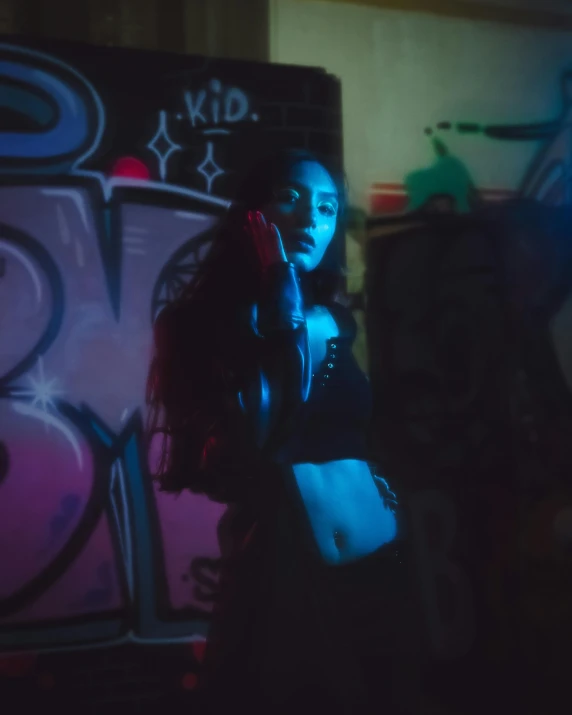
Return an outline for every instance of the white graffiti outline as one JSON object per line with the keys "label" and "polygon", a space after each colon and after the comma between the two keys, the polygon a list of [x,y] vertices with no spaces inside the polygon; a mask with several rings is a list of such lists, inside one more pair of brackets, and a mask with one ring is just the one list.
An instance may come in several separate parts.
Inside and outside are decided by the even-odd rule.
{"label": "white graffiti outline", "polygon": [[5,240],[0,239],[0,248],[13,256],[19,260],[30,275],[35,287],[38,305],[42,300],[42,286],[40,278],[31,261],[20,251],[11,244]]}
{"label": "white graffiti outline", "polygon": [[44,188],[40,190],[41,195],[58,197],[62,198],[66,198],[72,201],[76,207],[81,218],[85,231],[89,233],[89,223],[86,210],[85,203],[83,196],[79,195],[76,190],[66,189],[60,189]]}
{"label": "white graffiti outline", "polygon": [[37,50],[33,50],[27,47],[19,47],[6,43],[0,43],[0,52],[7,52],[11,54],[19,54],[27,59],[31,57],[39,59],[49,65],[56,66],[64,69],[75,77],[83,87],[87,89],[90,94],[95,106],[96,112],[96,124],[95,135],[89,149],[74,161],[72,165],[74,169],[88,159],[99,149],[106,122],[106,116],[103,104],[97,92],[91,83],[83,75],[68,64],[51,55],[46,54]]}
{"label": "white graffiti outline", "polygon": [[[130,600],[133,601],[135,596],[135,582],[133,560],[132,528],[129,517],[129,505],[126,491],[125,476],[121,459],[117,459],[113,464],[111,470],[110,489],[110,497],[109,501],[112,510],[121,544],[121,549],[124,566],[124,571],[127,583]],[[116,503],[116,496],[114,493],[114,489],[116,482],[118,484],[119,494],[122,503],[123,521],[119,515]]]}
{"label": "white graffiti outline", "polygon": [[[159,173],[162,181],[164,182],[166,178],[167,168],[168,161],[172,154],[182,150],[182,147],[174,142],[169,135],[167,124],[167,114],[165,110],[161,110],[159,113],[158,127],[156,133],[147,145],[147,148],[155,154],[159,162]],[[168,147],[167,152],[162,152],[158,149],[157,145],[160,140],[166,143]]]}
{"label": "white graffiti outline", "polygon": [[229,208],[231,204],[229,200],[216,197],[203,192],[168,183],[156,182],[143,179],[138,179],[123,177],[115,177],[108,179],[99,172],[77,170],[74,175],[97,180],[100,184],[105,200],[109,201],[115,188],[137,188],[156,193],[160,192],[198,200],[213,205],[225,208]]}
{"label": "white graffiti outline", "polygon": [[40,421],[59,430],[69,442],[73,449],[77,459],[79,469],[83,472],[83,456],[81,452],[80,446],[78,441],[71,430],[61,421],[52,415],[22,402],[14,401],[12,405],[13,410],[17,413]]}
{"label": "white graffiti outline", "polygon": [[[212,142],[207,142],[206,154],[204,160],[197,168],[198,172],[202,174],[207,182],[207,191],[210,195],[212,187],[212,184],[215,178],[225,173],[225,172],[216,162],[213,155],[214,146]],[[212,166],[212,171],[207,172],[206,168],[210,165]]]}

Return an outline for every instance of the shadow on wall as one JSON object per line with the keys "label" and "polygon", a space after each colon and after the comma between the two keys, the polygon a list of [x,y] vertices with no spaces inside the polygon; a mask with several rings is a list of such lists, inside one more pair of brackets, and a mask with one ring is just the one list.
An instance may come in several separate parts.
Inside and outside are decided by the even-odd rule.
{"label": "shadow on wall", "polygon": [[[371,191],[371,217],[358,216],[366,299],[355,304],[366,308],[367,360],[375,396],[376,413],[372,441],[389,478],[404,489],[417,559],[417,574],[430,651],[444,658],[448,667],[434,670],[434,686],[456,707],[466,706],[466,690],[479,691],[474,674],[485,672],[512,708],[533,706],[551,713],[565,691],[570,665],[567,643],[572,635],[572,619],[567,605],[572,597],[572,484],[572,247],[572,215],[570,185],[572,106],[572,74],[562,77],[562,111],[557,120],[533,124],[498,126],[445,122],[426,132],[437,155],[432,166],[409,173],[403,184],[375,184]],[[495,155],[502,153],[502,141],[538,141],[540,147],[517,191],[477,189],[465,162],[450,154],[444,139],[452,132],[481,135],[498,144]],[[489,706],[475,698],[475,710]],[[531,674],[525,685],[521,675]]]}
{"label": "shadow on wall", "polygon": [[461,704],[467,687],[476,687],[472,673],[504,673],[502,690],[507,697],[515,683],[510,673],[530,673],[525,697],[544,698],[550,681],[550,698],[563,695],[570,664],[568,643],[572,633],[572,619],[567,605],[572,597],[572,532],[570,518],[572,511],[572,253],[572,208],[546,206],[534,201],[520,200],[481,208],[465,215],[417,213],[390,229],[388,222],[371,222],[367,248],[365,288],[369,367],[376,408],[372,440],[386,473],[406,494],[431,650],[442,657],[457,659],[458,681],[456,686],[442,669],[442,688]]}

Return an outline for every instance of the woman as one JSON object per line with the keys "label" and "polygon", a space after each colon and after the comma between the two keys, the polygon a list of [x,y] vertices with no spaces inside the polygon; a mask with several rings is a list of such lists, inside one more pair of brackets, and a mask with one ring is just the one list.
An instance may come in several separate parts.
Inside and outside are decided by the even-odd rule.
{"label": "woman", "polygon": [[389,713],[389,675],[403,575],[395,497],[367,461],[366,435],[371,407],[369,384],[351,354],[356,328],[350,312],[340,301],[341,267],[335,266],[333,236],[342,229],[343,191],[323,164],[309,153],[290,150],[259,164],[245,181],[198,278],[181,299],[163,311],[156,324],[156,354],[149,378],[149,396],[155,428],[168,436],[158,476],[165,491],[188,489],[230,505],[220,535],[230,537],[228,548],[222,542],[223,562],[220,597],[213,619],[201,683],[210,712],[222,712],[240,703],[246,712],[299,713],[318,705],[332,713],[365,713],[381,705]]}

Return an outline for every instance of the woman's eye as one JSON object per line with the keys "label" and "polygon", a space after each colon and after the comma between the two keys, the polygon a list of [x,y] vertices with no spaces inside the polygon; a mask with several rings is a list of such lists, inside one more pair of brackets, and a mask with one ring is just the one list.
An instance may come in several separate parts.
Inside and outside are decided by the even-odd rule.
{"label": "woman's eye", "polygon": [[283,203],[294,203],[300,198],[296,191],[285,190],[277,193],[276,198],[278,202]]}
{"label": "woman's eye", "polygon": [[337,211],[336,207],[331,204],[321,204],[319,208],[321,212],[327,215],[331,216],[335,216],[337,212]]}

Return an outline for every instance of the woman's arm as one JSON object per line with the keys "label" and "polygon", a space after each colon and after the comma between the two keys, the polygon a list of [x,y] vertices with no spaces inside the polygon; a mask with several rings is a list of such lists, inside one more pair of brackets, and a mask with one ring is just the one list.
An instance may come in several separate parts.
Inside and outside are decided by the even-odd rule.
{"label": "woman's arm", "polygon": [[238,393],[238,398],[241,409],[251,427],[258,447],[264,451],[273,449],[300,406],[308,399],[311,381],[311,362],[306,321],[299,277],[294,266],[285,262],[272,265],[264,276],[261,297],[253,312],[251,325],[254,333],[254,361],[245,374],[246,378]]}
{"label": "woman's arm", "polygon": [[[260,298],[253,310],[247,332],[233,338],[241,344],[225,344],[226,356],[220,369],[221,387],[209,428],[201,461],[201,467],[209,483],[227,487],[234,492],[245,476],[255,477],[260,464],[271,458],[295,420],[299,407],[307,400],[310,390],[312,371],[307,329],[299,277],[294,266],[284,261],[268,267],[263,276]],[[229,491],[224,487],[219,501],[232,501]],[[238,375],[227,366],[239,364]]]}

